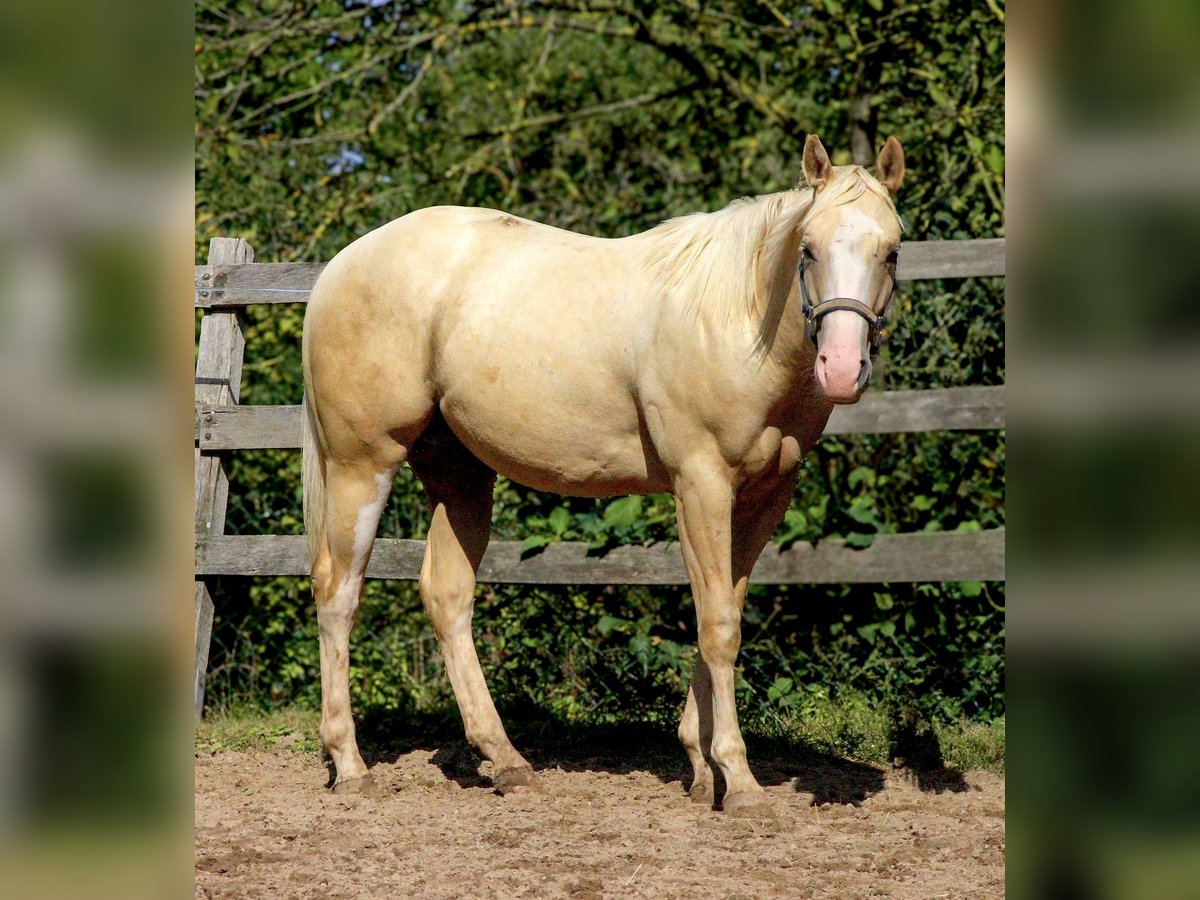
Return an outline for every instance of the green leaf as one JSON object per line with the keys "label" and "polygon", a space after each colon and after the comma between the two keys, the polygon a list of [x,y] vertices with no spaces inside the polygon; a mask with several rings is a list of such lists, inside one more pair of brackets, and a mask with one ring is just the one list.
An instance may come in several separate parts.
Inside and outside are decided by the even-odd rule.
{"label": "green leaf", "polygon": [[629,527],[636,523],[642,512],[642,497],[636,495],[618,499],[608,504],[604,512],[604,523],[611,528]]}
{"label": "green leaf", "polygon": [[804,513],[790,508],[785,514],[780,533],[778,544],[783,551],[789,548],[808,530],[808,520]]}
{"label": "green leaf", "polygon": [[987,148],[986,160],[988,168],[994,173],[1001,176],[1005,170],[1005,159],[1003,150],[999,145],[992,144]]}
{"label": "green leaf", "polygon": [[973,598],[979,596],[983,587],[982,582],[978,581],[964,581],[959,583],[959,589],[963,597]]}
{"label": "green leaf", "polygon": [[851,488],[858,486],[860,484],[865,484],[869,487],[873,487],[876,482],[876,473],[872,468],[859,466],[852,470],[848,478],[848,483]]}
{"label": "green leaf", "polygon": [[597,623],[597,629],[602,636],[607,636],[614,631],[620,630],[628,624],[628,620],[623,619],[609,615],[603,615]]}
{"label": "green leaf", "polygon": [[548,518],[548,523],[551,528],[556,534],[561,536],[567,529],[570,523],[570,512],[563,506],[557,506],[550,514]]}
{"label": "green leaf", "polygon": [[527,556],[551,543],[551,538],[546,535],[530,535],[523,540],[521,545],[520,552],[521,559]]}
{"label": "green leaf", "polygon": [[861,549],[869,548],[873,543],[876,536],[874,533],[851,533],[846,535],[843,540],[846,547]]}
{"label": "green leaf", "polygon": [[927,511],[933,508],[936,502],[934,498],[923,494],[914,496],[910,503],[911,507],[919,511]]}
{"label": "green leaf", "polygon": [[782,676],[776,678],[772,685],[769,687],[767,692],[768,700],[776,702],[783,701],[791,695],[794,688],[794,684],[791,678]]}
{"label": "green leaf", "polygon": [[846,513],[857,522],[864,524],[879,525],[878,518],[873,498],[862,496],[853,499]]}

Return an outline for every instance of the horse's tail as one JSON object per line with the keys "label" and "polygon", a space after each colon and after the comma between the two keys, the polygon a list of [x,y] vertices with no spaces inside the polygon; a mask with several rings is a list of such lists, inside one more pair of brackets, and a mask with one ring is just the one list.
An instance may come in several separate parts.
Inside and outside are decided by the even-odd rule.
{"label": "horse's tail", "polygon": [[303,517],[309,544],[311,565],[315,567],[316,562],[325,545],[326,516],[325,479],[325,467],[317,439],[318,428],[310,392],[306,389],[304,394],[302,424],[302,445]]}

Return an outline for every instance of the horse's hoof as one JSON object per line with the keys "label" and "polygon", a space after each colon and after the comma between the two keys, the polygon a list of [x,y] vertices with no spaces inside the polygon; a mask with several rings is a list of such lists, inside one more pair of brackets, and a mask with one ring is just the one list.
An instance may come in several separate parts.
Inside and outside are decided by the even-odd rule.
{"label": "horse's hoof", "polygon": [[493,777],[493,786],[496,792],[502,795],[525,791],[540,791],[540,784],[531,767],[527,766],[521,766],[499,771]]}
{"label": "horse's hoof", "polygon": [[332,789],[334,794],[341,795],[375,795],[382,792],[382,786],[370,775],[336,782]]}
{"label": "horse's hoof", "polygon": [[699,804],[703,804],[710,807],[713,806],[715,797],[712,783],[697,783],[691,787],[688,794],[691,801]]}
{"label": "horse's hoof", "polygon": [[731,816],[769,820],[776,818],[775,812],[763,793],[745,791],[736,793],[727,794],[723,801],[723,808],[726,814]]}

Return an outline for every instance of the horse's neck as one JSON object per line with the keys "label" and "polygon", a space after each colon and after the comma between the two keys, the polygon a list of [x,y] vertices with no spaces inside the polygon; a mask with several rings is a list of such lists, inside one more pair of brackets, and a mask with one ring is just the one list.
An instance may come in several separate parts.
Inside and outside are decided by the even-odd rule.
{"label": "horse's neck", "polygon": [[773,238],[778,246],[764,246],[757,266],[754,302],[748,305],[750,320],[745,324],[754,330],[755,338],[755,352],[785,368],[811,362],[811,354],[801,307],[801,300],[797,274],[800,252],[800,236],[798,230]]}

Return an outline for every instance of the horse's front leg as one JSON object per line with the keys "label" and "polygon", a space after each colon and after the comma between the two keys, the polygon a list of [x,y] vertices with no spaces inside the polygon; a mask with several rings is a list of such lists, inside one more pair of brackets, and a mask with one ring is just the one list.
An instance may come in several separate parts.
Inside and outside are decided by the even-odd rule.
{"label": "horse's front leg", "polygon": [[[749,486],[738,494],[732,507],[731,564],[735,606],[740,612],[743,607],[751,573],[756,562],[789,507],[794,491],[797,470],[792,469]],[[691,800],[712,805],[715,798],[715,774],[710,752],[712,740],[712,681],[707,665],[700,658],[695,667],[678,733],[693,768],[693,779],[689,792]]]}
{"label": "horse's front leg", "polygon": [[682,551],[692,585],[697,613],[700,657],[697,661],[698,677],[694,679],[680,732],[699,777],[692,796],[705,791],[704,770],[708,758],[719,768],[725,781],[724,810],[735,814],[768,816],[772,814],[764,792],[749,770],[743,740],[737,720],[734,691],[734,666],[740,643],[740,620],[745,591],[736,589],[734,576],[732,527],[734,492],[729,475],[718,466],[696,467],[680,473],[676,480],[676,500]]}

